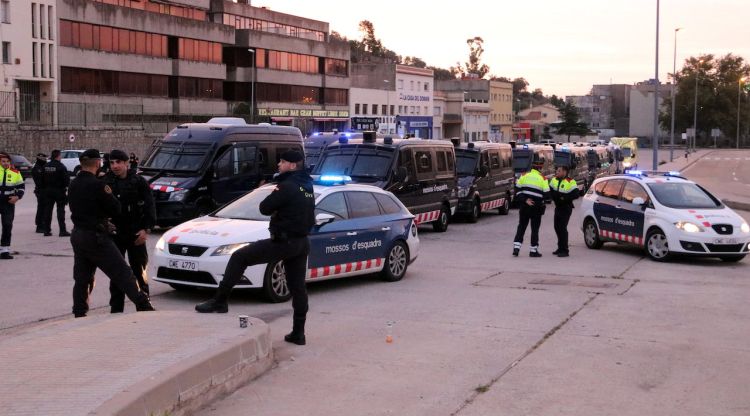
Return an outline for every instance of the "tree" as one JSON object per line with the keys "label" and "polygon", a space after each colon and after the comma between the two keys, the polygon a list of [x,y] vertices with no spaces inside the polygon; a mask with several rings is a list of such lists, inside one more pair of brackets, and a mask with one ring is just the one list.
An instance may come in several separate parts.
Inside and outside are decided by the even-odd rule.
{"label": "tree", "polygon": [[526,91],[527,86],[529,85],[528,81],[524,78],[523,77],[520,77],[516,78],[511,81],[513,85],[513,94],[514,96],[518,96],[521,92]]}
{"label": "tree", "polygon": [[510,78],[506,77],[502,77],[491,75],[489,80],[503,82],[512,83],[512,81]]}
{"label": "tree", "polygon": [[553,95],[549,97],[549,103],[560,109],[565,105],[565,101],[554,94]]}
{"label": "tree", "polygon": [[[737,128],[737,93],[739,80],[750,75],[750,66],[741,57],[730,54],[717,58],[711,54],[705,54],[700,56],[687,58],[679,72],[673,75],[676,87],[675,102],[675,136],[693,127],[697,76],[697,136],[704,138],[703,143],[708,145],[710,129],[718,128],[726,137],[736,138]],[[664,99],[659,118],[662,130],[671,131],[671,97]],[[740,116],[740,121],[750,119],[750,105],[745,105],[744,110]],[[742,93],[739,98],[745,102],[748,93]]]}
{"label": "tree", "polygon": [[420,68],[424,68],[427,66],[426,62],[421,59],[417,57],[408,56],[404,58],[403,63],[406,65],[408,65]]}
{"label": "tree", "polygon": [[456,73],[451,69],[447,69],[431,66],[426,67],[433,70],[434,74],[434,80],[451,80],[456,78]]}
{"label": "tree", "polygon": [[362,35],[362,41],[361,41],[364,46],[366,51],[372,54],[377,56],[382,53],[383,46],[381,41],[375,37],[375,29],[373,23],[368,20],[362,20],[359,24],[359,30]]}
{"label": "tree", "polygon": [[364,20],[359,23],[359,30],[362,35],[361,41],[353,40],[349,40],[351,56],[351,61],[355,63],[357,62],[377,60],[387,62],[401,63],[402,59],[397,53],[383,46],[381,40],[376,37],[373,23],[367,20]]}
{"label": "tree", "polygon": [[484,78],[484,76],[488,74],[490,70],[489,66],[485,64],[481,64],[481,58],[484,51],[482,38],[478,36],[468,39],[465,41],[469,47],[469,56],[468,61],[463,64],[463,67],[458,61],[456,67],[451,67],[451,70],[454,71],[463,77],[474,76],[480,79]]}
{"label": "tree", "polygon": [[562,121],[558,128],[557,133],[567,135],[567,141],[570,142],[570,136],[575,135],[582,136],[588,134],[589,130],[586,124],[587,123],[579,122],[580,116],[577,108],[571,102],[566,102],[560,109]]}

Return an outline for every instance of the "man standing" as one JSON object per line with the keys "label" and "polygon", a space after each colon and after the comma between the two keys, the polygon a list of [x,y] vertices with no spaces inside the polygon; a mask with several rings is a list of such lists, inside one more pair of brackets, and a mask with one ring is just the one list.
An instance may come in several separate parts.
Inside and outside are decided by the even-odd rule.
{"label": "man standing", "polygon": [[538,250],[539,240],[539,230],[541,222],[541,218],[545,211],[545,201],[549,196],[549,185],[547,181],[541,174],[539,170],[543,168],[543,161],[539,155],[535,153],[532,160],[532,169],[521,176],[516,183],[516,187],[515,198],[518,199],[519,211],[519,221],[516,234],[514,240],[513,256],[518,256],[522,245],[524,235],[529,222],[531,223],[531,234],[530,257],[542,257]]}
{"label": "man standing", "polygon": [[44,236],[52,236],[51,227],[52,215],[55,204],[57,209],[57,218],[60,237],[67,237],[71,234],[67,232],[65,219],[65,206],[67,203],[67,189],[70,183],[70,175],[65,166],[60,162],[61,156],[60,150],[53,150],[51,153],[51,160],[44,166],[44,188],[42,193],[44,202],[45,210],[44,220],[45,224]]}
{"label": "man standing", "polygon": [[36,160],[34,165],[32,168],[32,178],[35,186],[34,193],[37,200],[37,206],[35,219],[36,233],[44,233],[46,229],[46,225],[44,223],[45,210],[44,205],[44,197],[42,193],[44,188],[44,167],[47,162],[47,156],[43,153],[38,153],[36,156]]}
{"label": "man standing", "polygon": [[567,226],[574,207],[572,201],[579,197],[579,192],[576,181],[568,176],[570,167],[566,166],[557,166],[555,176],[550,181],[550,186],[552,199],[555,204],[554,219],[554,227],[558,242],[557,250],[552,253],[560,257],[569,257],[568,235]]}
{"label": "man standing", "polygon": [[227,301],[232,288],[237,284],[248,266],[265,263],[272,264],[283,260],[286,274],[287,284],[292,295],[293,315],[293,331],[285,336],[285,341],[299,345],[305,345],[306,341],[304,331],[308,303],[305,282],[309,245],[308,234],[315,221],[314,216],[315,202],[312,179],[304,170],[304,154],[295,150],[290,150],[283,153],[278,164],[279,174],[275,179],[276,187],[258,206],[262,214],[271,216],[269,228],[271,238],[258,241],[236,251],[231,256],[214,298],[195,306],[196,311],[203,313],[215,312],[222,313],[228,312]]}
{"label": "man standing", "polygon": [[[109,155],[110,165],[110,171],[105,175],[104,180],[120,203],[121,207],[121,213],[112,217],[112,221],[116,228],[116,233],[113,238],[123,257],[127,254],[128,262],[141,290],[148,295],[149,290],[146,272],[148,261],[148,251],[146,245],[147,237],[156,222],[156,213],[152,194],[147,181],[129,168],[129,159],[127,154],[121,150],[112,150]],[[110,281],[110,299],[111,313],[123,313],[125,295],[118,287],[114,281]]]}
{"label": "man standing", "polygon": [[82,153],[80,159],[81,171],[71,183],[69,193],[71,216],[74,225],[71,241],[74,253],[74,265],[73,312],[76,318],[86,316],[89,309],[89,297],[94,285],[95,272],[97,268],[101,269],[135,305],[137,311],[153,311],[148,295],[140,290],[135,277],[111,237],[108,219],[119,214],[121,205],[114,196],[110,187],[95,176],[101,165],[101,158],[97,149],[89,149]]}
{"label": "man standing", "polygon": [[24,181],[21,174],[16,170],[11,168],[11,157],[6,153],[0,153],[0,223],[2,230],[0,237],[0,258],[5,260],[14,258],[10,252],[10,248],[13,222],[15,213],[15,204],[23,197],[25,189]]}

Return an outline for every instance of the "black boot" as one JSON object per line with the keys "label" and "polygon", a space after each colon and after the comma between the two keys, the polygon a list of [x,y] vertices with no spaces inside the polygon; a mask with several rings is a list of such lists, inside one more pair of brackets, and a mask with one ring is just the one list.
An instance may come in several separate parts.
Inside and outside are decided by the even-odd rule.
{"label": "black boot", "polygon": [[219,286],[215,295],[213,298],[206,301],[198,304],[195,306],[195,310],[200,313],[228,313],[228,305],[227,301],[229,296],[229,291]]}
{"label": "black boot", "polygon": [[148,295],[142,292],[141,293],[143,294],[143,298],[139,302],[135,303],[136,311],[140,312],[143,311],[156,311],[156,310],[151,303]]}
{"label": "black boot", "polygon": [[15,258],[8,252],[2,252],[4,253],[0,253],[0,259],[9,260]]}
{"label": "black boot", "polygon": [[296,318],[296,316],[293,320],[293,329],[291,333],[285,335],[284,339],[286,342],[293,343],[297,345],[306,345],[306,340],[304,332],[306,318]]}
{"label": "black boot", "polygon": [[61,230],[59,234],[60,237],[67,237],[71,236],[71,234],[65,230]]}

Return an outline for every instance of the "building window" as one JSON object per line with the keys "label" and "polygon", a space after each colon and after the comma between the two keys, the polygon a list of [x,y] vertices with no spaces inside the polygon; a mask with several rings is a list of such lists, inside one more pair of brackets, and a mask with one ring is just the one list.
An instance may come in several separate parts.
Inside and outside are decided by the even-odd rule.
{"label": "building window", "polygon": [[[178,59],[215,63],[222,63],[222,45],[219,43],[207,41],[183,38],[179,38],[178,43]],[[146,44],[145,37],[152,34],[143,32],[135,32],[138,39],[136,45]],[[139,50],[138,53],[142,55],[145,50]]]}
{"label": "building window", "polygon": [[414,81],[410,81],[410,90],[413,91],[414,89]]}
{"label": "building window", "polygon": [[48,49],[49,55],[48,63],[49,67],[49,77],[51,78],[55,78],[54,71],[53,54],[54,50],[53,45],[50,44]]}
{"label": "building window", "polygon": [[48,10],[47,8],[48,14],[47,20],[48,26],[48,39],[50,40],[54,40],[53,22],[54,22],[53,10],[53,6],[48,6]]}
{"label": "building window", "polygon": [[348,106],[348,90],[344,89],[326,88],[324,92],[324,98],[325,104],[333,105]]}
{"label": "building window", "polygon": [[428,115],[428,108],[429,107],[425,106],[423,107],[424,111],[423,113],[426,115]]}
{"label": "building window", "polygon": [[381,114],[383,115],[387,115],[387,106],[385,105],[381,105]]}
{"label": "building window", "polygon": [[363,104],[362,107],[362,113],[363,115],[367,115],[368,113],[368,104]]}
{"label": "building window", "polygon": [[[64,20],[59,21],[61,37],[59,41],[59,45],[107,52],[137,54],[155,57],[164,58],[168,56],[167,36],[151,33],[142,32]],[[180,39],[180,41],[188,40],[187,44],[191,47],[189,56],[193,60],[201,60],[201,56],[210,62],[221,63],[221,55],[222,51],[221,44],[213,42],[193,43],[191,39]],[[180,54],[187,54],[186,49],[180,48]]]}
{"label": "building window", "polygon": [[422,88],[421,89],[422,83],[423,82],[419,81],[417,83],[417,91],[420,91]]}
{"label": "building window", "polygon": [[404,106],[400,105],[398,107],[398,114],[403,114],[404,112],[403,107]]}
{"label": "building window", "polygon": [[[235,27],[235,29],[247,29],[271,33],[288,36],[303,38],[322,42],[326,40],[326,35],[324,32],[269,21],[242,16],[225,13],[221,16],[223,24]],[[100,1],[113,1],[111,0],[97,0]]]}
{"label": "building window", "polygon": [[390,116],[393,116],[394,115],[394,111],[395,105],[390,105]]}
{"label": "building window", "polygon": [[429,91],[429,86],[430,86],[429,82],[425,82],[424,85],[424,91]]}
{"label": "building window", "polygon": [[10,23],[10,1],[8,0],[3,0],[1,1],[0,2],[0,22],[5,23]]}
{"label": "building window", "polygon": [[2,44],[2,63],[5,64],[10,64],[11,49],[11,45],[10,42],[3,41]]}
{"label": "building window", "polygon": [[376,104],[372,104],[372,113],[373,115],[377,115],[378,113],[378,105]]}
{"label": "building window", "polygon": [[256,53],[260,55],[267,53],[267,58],[262,62],[256,59],[256,65],[261,68],[266,68],[294,72],[300,72],[316,74],[320,73],[319,62],[319,58],[311,55],[305,55],[279,51],[257,49]]}
{"label": "building window", "polygon": [[36,12],[37,10],[36,3],[32,3],[31,6],[32,27],[32,37],[35,38],[37,37],[36,29],[37,25],[37,19]]}
{"label": "building window", "polygon": [[[161,75],[134,73],[100,70],[66,67],[61,67],[60,88],[62,93],[89,94],[168,97],[169,76]],[[221,86],[221,80],[210,80],[218,81]]]}
{"label": "building window", "polygon": [[206,21],[206,12],[203,10],[190,7],[186,7],[161,3],[151,1],[135,0],[93,0],[96,2],[136,9],[143,10],[150,12],[164,14],[179,17],[202,21]]}
{"label": "building window", "polygon": [[43,78],[47,77],[46,76],[46,44],[44,43],[40,43],[40,76]]}
{"label": "building window", "polygon": [[441,108],[439,107],[433,107],[433,115],[436,116],[441,116]]}
{"label": "building window", "polygon": [[37,42],[33,42],[32,45],[32,75],[33,77],[37,77]]}
{"label": "building window", "polygon": [[420,107],[418,106],[416,106],[416,114],[419,115],[420,115]]}
{"label": "building window", "polygon": [[345,60],[326,58],[325,60],[326,68],[325,73],[328,75],[342,76],[344,77],[348,76],[348,62]]}
{"label": "building window", "polygon": [[398,88],[399,90],[403,90],[404,88],[404,81],[400,79],[398,81]]}
{"label": "building window", "polygon": [[355,104],[355,109],[354,111],[355,115],[359,115],[360,114],[359,109],[360,111],[360,104],[358,103]]}
{"label": "building window", "polygon": [[46,38],[45,33],[45,25],[44,23],[46,15],[45,10],[45,5],[41,4],[39,4],[39,35],[41,39],[45,39]]}

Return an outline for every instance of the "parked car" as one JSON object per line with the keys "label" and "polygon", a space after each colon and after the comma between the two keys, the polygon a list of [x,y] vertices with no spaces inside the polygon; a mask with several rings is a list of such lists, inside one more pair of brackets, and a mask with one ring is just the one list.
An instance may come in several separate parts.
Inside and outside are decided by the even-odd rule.
{"label": "parked car", "polygon": [[17,169],[24,179],[25,179],[31,176],[31,170],[33,166],[23,155],[19,154],[10,154],[11,158],[11,162],[13,166]]}

